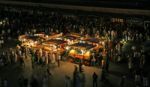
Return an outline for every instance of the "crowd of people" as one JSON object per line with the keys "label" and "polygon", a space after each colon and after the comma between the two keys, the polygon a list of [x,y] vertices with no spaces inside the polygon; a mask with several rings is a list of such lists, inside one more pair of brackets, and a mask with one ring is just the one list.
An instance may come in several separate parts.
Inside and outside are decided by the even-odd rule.
{"label": "crowd of people", "polygon": [[[131,72],[131,77],[133,76],[135,78],[135,82],[138,87],[142,86],[142,82],[144,87],[148,87],[148,77],[146,73],[148,72],[144,71],[144,67],[146,63],[146,56],[147,56],[144,51],[144,47],[142,46],[139,50],[137,46],[132,46],[131,50],[132,50],[130,54],[123,53],[122,49],[123,49],[124,44],[120,41],[127,42],[131,41],[134,42],[141,42],[141,43],[150,39],[150,24],[144,24],[144,20],[148,20],[144,18],[145,17],[141,18],[133,19],[128,17],[124,18],[113,17],[109,16],[97,15],[80,14],[73,14],[61,11],[55,11],[44,8],[33,7],[32,9],[29,7],[24,7],[0,6],[0,48],[1,48],[5,47],[3,46],[8,40],[17,39],[19,35],[24,34],[31,34],[37,32],[43,32],[49,35],[53,33],[58,33],[62,32],[64,34],[73,32],[78,33],[84,36],[89,36],[98,38],[99,37],[105,37],[107,38],[107,42],[105,46],[106,51],[105,61],[103,60],[102,55],[102,51],[99,51],[99,53],[94,55],[95,58],[101,59],[101,63],[102,69],[106,70],[108,73],[109,69],[109,64],[110,60],[114,61],[115,62],[120,62],[121,58],[126,57],[127,57],[128,61],[128,66],[130,74]],[[51,61],[52,62],[56,60],[48,60],[50,59],[48,55],[52,55],[53,54],[44,53],[39,51],[23,48],[17,49],[11,49],[7,51],[2,53],[0,57],[0,66],[6,66],[4,65],[15,63],[19,61],[21,65],[24,65],[24,59],[28,57],[30,55],[33,63],[43,64],[47,64]],[[75,69],[74,76],[74,80],[73,84],[76,85],[80,85],[78,78],[78,73],[79,71]],[[93,77],[94,78],[95,78],[94,82],[93,87],[97,87],[97,83],[95,83],[97,78],[97,76],[94,72]],[[70,79],[67,75],[66,77],[65,77],[67,81]],[[83,82],[84,83],[85,78],[81,78]],[[59,64],[59,57],[58,55],[58,66]],[[66,83],[66,87],[70,87]],[[80,74],[84,75],[85,74],[81,73]],[[78,86],[73,86],[76,87],[80,87]],[[40,55],[35,55],[38,54]]]}

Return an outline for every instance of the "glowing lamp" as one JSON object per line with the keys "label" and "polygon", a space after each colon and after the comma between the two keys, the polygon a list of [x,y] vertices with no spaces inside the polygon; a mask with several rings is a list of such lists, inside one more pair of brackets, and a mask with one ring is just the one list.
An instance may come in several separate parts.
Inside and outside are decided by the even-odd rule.
{"label": "glowing lamp", "polygon": [[73,48],[69,53],[70,55],[74,55],[75,54],[75,50]]}
{"label": "glowing lamp", "polygon": [[89,57],[91,53],[89,52],[91,51],[87,51],[84,55],[84,56]]}

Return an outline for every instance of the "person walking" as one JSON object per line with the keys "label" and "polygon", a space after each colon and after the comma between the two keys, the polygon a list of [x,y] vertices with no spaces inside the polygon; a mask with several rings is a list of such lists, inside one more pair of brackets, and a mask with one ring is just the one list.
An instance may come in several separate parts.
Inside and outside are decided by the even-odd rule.
{"label": "person walking", "polygon": [[143,87],[149,87],[149,82],[148,77],[144,76],[143,77]]}
{"label": "person walking", "polygon": [[135,76],[135,83],[136,87],[142,86],[141,85],[141,79],[140,75],[136,73]]}
{"label": "person walking", "polygon": [[42,80],[42,87],[48,87],[48,82],[47,84],[48,80],[48,79],[46,75],[45,74]]}
{"label": "person walking", "polygon": [[52,75],[52,73],[50,69],[48,67],[47,70],[46,70],[48,75],[49,75],[50,78]]}
{"label": "person walking", "polygon": [[38,82],[36,78],[34,76],[31,81],[31,87],[39,87],[38,84]]}
{"label": "person walking", "polygon": [[18,83],[19,87],[22,87],[23,85],[24,77],[21,75],[18,79]]}
{"label": "person walking", "polygon": [[93,76],[93,87],[98,87],[98,83],[97,78],[98,80],[98,76],[94,71]]}
{"label": "person walking", "polygon": [[126,76],[124,75],[122,75],[120,83],[120,87],[125,87],[125,82]]}
{"label": "person walking", "polygon": [[85,87],[86,79],[85,73],[83,72],[82,72],[79,74],[80,76],[81,87]]}
{"label": "person walking", "polygon": [[60,63],[61,57],[59,53],[58,55],[58,60],[57,58],[58,67],[60,67]]}
{"label": "person walking", "polygon": [[67,74],[65,77],[65,87],[71,87],[71,79]]}
{"label": "person walking", "polygon": [[105,69],[102,69],[101,77],[101,81],[105,81],[106,79],[106,75],[105,77],[106,72],[105,74]]}

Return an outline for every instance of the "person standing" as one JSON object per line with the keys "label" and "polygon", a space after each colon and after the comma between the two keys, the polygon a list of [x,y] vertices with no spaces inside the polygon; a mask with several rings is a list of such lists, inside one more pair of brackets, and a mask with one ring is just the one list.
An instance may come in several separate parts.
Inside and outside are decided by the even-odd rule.
{"label": "person standing", "polygon": [[98,76],[94,71],[93,76],[93,87],[97,87],[98,85],[98,80],[97,82]]}
{"label": "person standing", "polygon": [[0,76],[0,87],[2,87],[2,80]]}
{"label": "person standing", "polygon": [[132,65],[132,60],[129,56],[128,63],[128,67],[130,75],[132,72],[132,67],[133,63]]}
{"label": "person standing", "polygon": [[25,60],[25,53],[23,53],[23,57],[21,58],[20,59],[20,65],[24,67],[25,67],[24,58]]}
{"label": "person standing", "polygon": [[60,67],[60,63],[61,57],[59,53],[58,55],[58,60],[57,58],[58,67]]}
{"label": "person standing", "polygon": [[3,82],[3,87],[8,87],[8,80],[5,78]]}
{"label": "person standing", "polygon": [[107,72],[109,72],[109,70],[110,58],[108,55],[108,53],[106,59],[106,63],[105,67]]}
{"label": "person standing", "polygon": [[77,87],[77,81],[78,83],[77,79],[78,81],[78,77],[79,71],[78,66],[75,65],[75,68],[73,74],[73,87]]}
{"label": "person standing", "polygon": [[79,72],[83,72],[82,67],[82,63],[80,63],[79,66]]}
{"label": "person standing", "polygon": [[105,61],[106,60],[102,59],[101,64],[101,68],[104,69],[105,69]]}
{"label": "person standing", "polygon": [[18,60],[18,56],[16,51],[15,53],[15,62],[16,64]]}
{"label": "person standing", "polygon": [[49,52],[45,51],[45,64],[48,65],[48,53]]}
{"label": "person standing", "polygon": [[92,64],[90,65],[95,66],[95,65],[96,60],[94,56],[91,61],[92,61]]}
{"label": "person standing", "polygon": [[86,73],[82,72],[79,74],[81,85],[81,87],[85,87],[86,79],[85,74]]}

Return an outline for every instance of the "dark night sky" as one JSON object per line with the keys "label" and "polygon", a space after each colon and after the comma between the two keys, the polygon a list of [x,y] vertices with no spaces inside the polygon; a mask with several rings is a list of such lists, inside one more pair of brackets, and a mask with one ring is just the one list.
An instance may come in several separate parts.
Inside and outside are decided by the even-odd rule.
{"label": "dark night sky", "polygon": [[[147,1],[145,0],[60,0],[63,1]],[[44,1],[42,0],[18,0],[21,1]],[[59,0],[46,0],[49,1],[61,1]],[[14,0],[9,0],[12,1],[16,1]]]}
{"label": "dark night sky", "polygon": [[122,8],[131,8],[146,9],[150,9],[150,0],[7,0],[10,1],[25,1],[29,2],[42,3],[51,3],[62,4],[77,5],[92,6],[107,7],[115,7],[119,8],[117,7]]}

